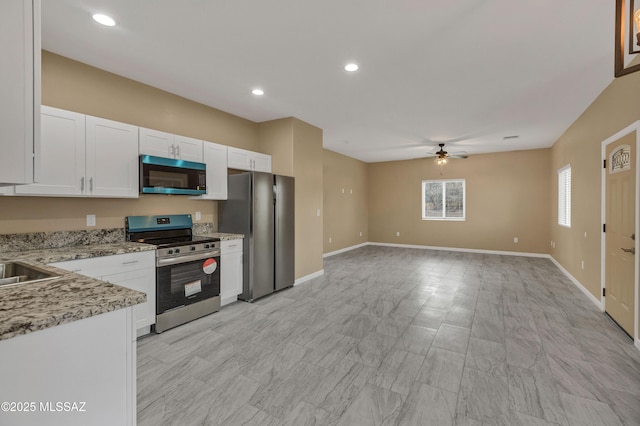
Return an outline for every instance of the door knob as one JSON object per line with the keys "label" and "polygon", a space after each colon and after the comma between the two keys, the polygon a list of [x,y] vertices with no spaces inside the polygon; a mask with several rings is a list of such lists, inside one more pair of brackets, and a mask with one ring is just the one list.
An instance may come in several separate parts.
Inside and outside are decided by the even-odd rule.
{"label": "door knob", "polygon": [[622,248],[622,249],[624,252],[634,254],[634,256],[636,251],[635,248],[636,247],[628,249]]}

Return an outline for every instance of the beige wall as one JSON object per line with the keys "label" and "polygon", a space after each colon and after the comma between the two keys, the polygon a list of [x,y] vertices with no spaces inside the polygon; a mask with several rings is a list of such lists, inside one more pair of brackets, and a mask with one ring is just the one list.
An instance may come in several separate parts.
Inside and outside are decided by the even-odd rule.
{"label": "beige wall", "polygon": [[[536,253],[548,253],[549,239],[549,171],[550,149],[542,149],[470,156],[467,160],[453,159],[440,170],[432,158],[369,164],[369,241],[389,243]],[[421,219],[421,181],[434,179],[466,179],[466,221],[437,221]],[[514,243],[514,237],[519,237],[519,243]]]}
{"label": "beige wall", "polygon": [[294,176],[293,165],[294,164],[293,157],[294,152],[293,147],[294,142],[293,123],[292,117],[259,123],[258,125],[259,143],[260,151],[272,156],[272,169],[273,173],[287,176]]}
{"label": "beige wall", "polygon": [[[551,217],[551,237],[556,243],[556,248],[551,250],[552,256],[577,279],[599,300],[601,284],[601,229],[602,225],[601,212],[601,186],[602,168],[601,145],[603,141],[634,122],[640,119],[640,99],[638,95],[640,86],[640,73],[635,73],[614,80],[572,125],[554,145],[551,151]],[[572,228],[565,228],[557,225],[557,169],[567,164],[572,164]],[[585,270],[581,269],[581,260],[585,261]]]}
{"label": "beige wall", "polygon": [[[293,168],[295,180],[296,212],[295,240],[296,248],[296,279],[321,271],[323,267],[323,248],[322,244],[323,232],[323,167],[322,163],[323,151],[323,134],[321,129],[294,118],[293,123]],[[318,209],[322,215],[317,216]]]}
{"label": "beige wall", "polygon": [[368,165],[363,162],[325,149],[323,157],[323,183],[324,224],[323,251],[327,253],[348,247],[354,246],[368,241],[368,211],[369,207],[368,196]]}
{"label": "beige wall", "polygon": [[[128,215],[177,214],[192,213],[194,222],[204,223],[217,221],[217,205],[216,201],[196,200],[190,200],[183,197],[156,195],[145,195],[138,199],[97,199],[75,198],[27,197],[0,197],[0,234],[26,233],[34,232],[89,229],[124,228],[124,217]],[[96,227],[86,228],[86,217],[89,213],[96,215]],[[195,221],[195,211],[200,211],[202,215],[201,220]]]}
{"label": "beige wall", "polygon": [[258,151],[258,127],[256,123],[155,88],[43,50],[42,55],[42,104],[118,121],[240,148]]}

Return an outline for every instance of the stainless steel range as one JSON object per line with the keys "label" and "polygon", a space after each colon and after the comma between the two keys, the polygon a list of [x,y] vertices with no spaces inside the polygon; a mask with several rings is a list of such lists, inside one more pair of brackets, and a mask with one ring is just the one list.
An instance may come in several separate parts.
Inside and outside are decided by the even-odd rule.
{"label": "stainless steel range", "polygon": [[129,216],[125,218],[126,236],[128,241],[152,244],[156,245],[156,323],[153,331],[158,333],[220,310],[220,238],[197,236],[192,234],[192,215],[184,214],[182,215],[146,216]]}

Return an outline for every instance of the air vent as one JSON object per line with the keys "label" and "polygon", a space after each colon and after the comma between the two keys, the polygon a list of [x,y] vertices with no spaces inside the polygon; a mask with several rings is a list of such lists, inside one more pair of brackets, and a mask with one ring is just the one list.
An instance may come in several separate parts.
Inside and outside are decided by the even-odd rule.
{"label": "air vent", "polygon": [[515,139],[519,138],[519,135],[510,135],[512,136],[507,136],[503,137],[504,140]]}

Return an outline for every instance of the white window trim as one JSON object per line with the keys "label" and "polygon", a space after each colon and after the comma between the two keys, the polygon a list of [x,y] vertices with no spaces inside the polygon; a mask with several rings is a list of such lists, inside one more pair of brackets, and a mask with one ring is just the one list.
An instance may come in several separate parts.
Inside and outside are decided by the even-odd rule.
{"label": "white window trim", "polygon": [[[429,179],[422,181],[421,190],[421,212],[422,220],[449,221],[466,221],[466,179]],[[424,217],[425,208],[425,204],[424,187],[425,183],[431,183],[436,182],[440,183],[447,182],[462,182],[463,186],[463,202],[462,217]],[[443,215],[446,211],[446,206],[444,203],[446,199],[446,194],[445,189],[446,185],[443,185]]]}
{"label": "white window trim", "polygon": [[[571,228],[571,217],[572,211],[571,207],[572,201],[572,176],[571,165],[567,164],[557,171],[558,179],[558,225],[568,228]],[[566,186],[567,182],[565,177],[565,182],[561,181],[561,176],[568,170],[568,189]],[[562,194],[564,188],[564,198]],[[565,203],[561,203],[564,199]]]}

